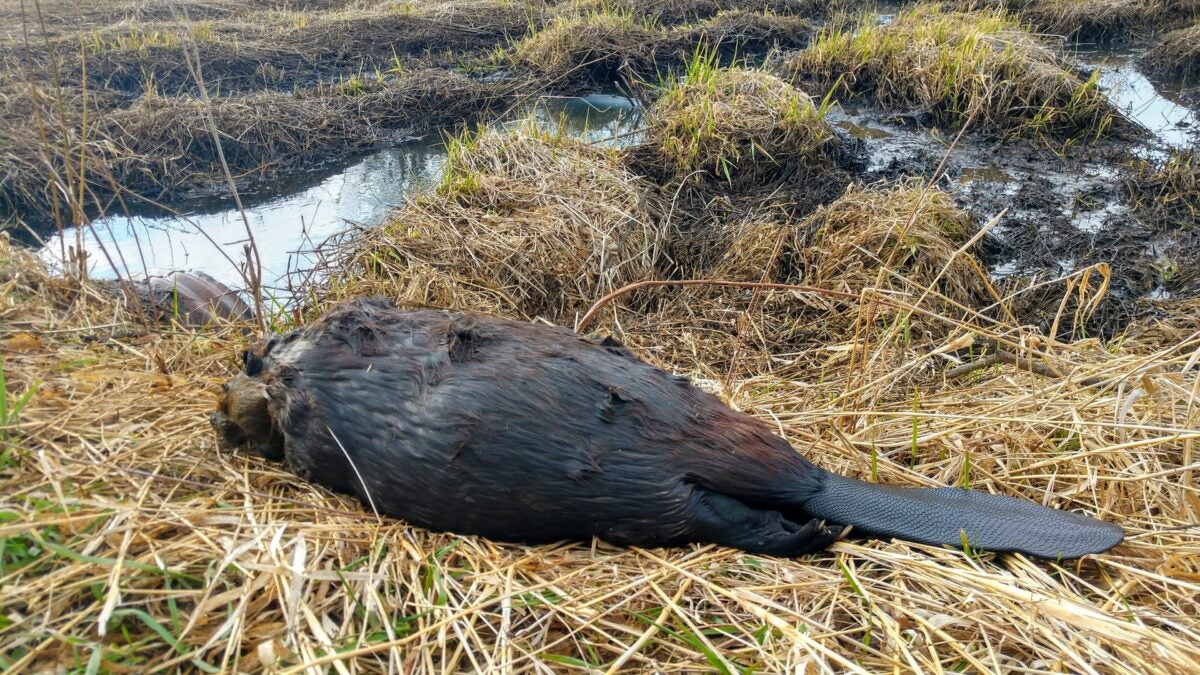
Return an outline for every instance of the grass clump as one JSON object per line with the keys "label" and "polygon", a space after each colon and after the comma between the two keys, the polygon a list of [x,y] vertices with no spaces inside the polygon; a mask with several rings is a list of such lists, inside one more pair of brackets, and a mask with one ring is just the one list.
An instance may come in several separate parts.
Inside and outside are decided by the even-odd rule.
{"label": "grass clump", "polygon": [[841,197],[808,217],[805,229],[814,234],[803,256],[806,283],[857,294],[867,287],[883,288],[900,295],[915,303],[924,298],[923,307],[951,314],[976,305],[991,295],[987,274],[971,253],[964,249],[975,229],[971,217],[956,206],[951,195],[938,189],[903,183],[891,186],[853,186]]}
{"label": "grass clump", "polygon": [[824,118],[828,108],[814,103],[808,95],[775,76],[763,71],[741,68],[717,69],[713,59],[698,52],[682,81],[666,90],[657,100],[647,123],[649,141],[673,173],[680,177],[695,175],[702,180],[721,180],[736,189],[756,186],[796,174],[812,175],[829,169],[837,154],[838,140]]}
{"label": "grass clump", "polygon": [[845,183],[839,168],[847,149],[825,120],[827,105],[814,102],[808,95],[768,72],[738,67],[718,68],[716,51],[696,51],[683,78],[662,92],[647,115],[645,141],[629,150],[626,160],[637,172],[652,179],[672,205],[665,272],[670,275],[691,276],[707,272],[730,249],[731,239],[750,213],[752,223],[781,222],[835,195]]}
{"label": "grass clump", "polygon": [[1174,150],[1161,162],[1142,160],[1136,162],[1124,176],[1123,180],[1126,193],[1139,218],[1159,231],[1194,229],[1200,216],[1200,150]]}
{"label": "grass clump", "polygon": [[612,151],[526,127],[510,132],[492,130],[451,140],[444,178],[436,190],[411,201],[386,224],[338,246],[330,276],[335,296],[382,293],[410,305],[485,309],[504,315],[547,318],[567,323],[605,293],[633,281],[652,277],[662,243],[653,206],[641,181],[624,168]]}
{"label": "grass clump", "polygon": [[621,11],[666,26],[694,23],[710,19],[720,13],[737,10],[756,14],[768,13],[784,16],[812,18],[825,15],[839,4],[838,0],[612,0],[576,0],[569,5],[579,12],[600,11]]}
{"label": "grass clump", "polygon": [[[627,340],[675,368],[692,371],[707,379],[724,379],[731,370],[772,371],[810,351],[818,351],[862,330],[855,325],[865,320],[872,335],[879,334],[905,350],[928,348],[930,340],[943,340],[952,329],[949,323],[929,320],[928,315],[965,316],[993,296],[986,273],[966,247],[975,227],[970,217],[956,207],[950,194],[911,183],[888,186],[853,186],[840,197],[799,222],[748,218],[708,227],[709,245],[702,250],[711,261],[681,261],[697,277],[705,280],[799,285],[819,291],[728,286],[687,286],[662,292],[663,300],[646,316],[621,316],[619,322]],[[887,304],[870,301],[871,295],[888,297]],[[671,250],[690,250],[675,241]]]}
{"label": "grass clump", "polygon": [[672,78],[671,72],[684,69],[690,56],[702,47],[718,54],[722,62],[761,57],[774,47],[793,49],[806,45],[812,31],[811,24],[802,16],[744,9],[721,10],[706,18],[688,24],[663,24],[651,13],[641,13],[619,4],[611,5],[600,3],[596,8],[572,13],[566,10],[516,44],[509,55],[509,62],[516,70],[531,73],[547,81],[547,85],[580,83],[601,84],[620,82],[632,85]]}
{"label": "grass clump", "polygon": [[893,23],[882,25],[869,15],[856,21],[838,22],[821,32],[807,49],[783,60],[780,67],[788,75],[851,94],[872,94],[884,107],[928,110],[936,124],[957,128],[967,124],[1007,134],[1060,141],[1094,138],[1113,131],[1119,117],[1098,86],[1098,73],[1085,80],[1075,74],[1058,52],[1026,31],[1013,17],[1001,10],[967,12],[950,10],[940,5],[921,5],[900,11]]}
{"label": "grass clump", "polygon": [[640,80],[653,73],[657,50],[663,48],[665,32],[655,22],[618,9],[608,9],[556,16],[542,28],[516,43],[508,60],[515,68],[550,79],[554,82],[587,81],[603,83]]}
{"label": "grass clump", "polygon": [[1169,32],[1161,36],[1158,42],[1143,55],[1142,62],[1151,70],[1162,77],[1183,79],[1193,81],[1200,77],[1200,22],[1190,26]]}

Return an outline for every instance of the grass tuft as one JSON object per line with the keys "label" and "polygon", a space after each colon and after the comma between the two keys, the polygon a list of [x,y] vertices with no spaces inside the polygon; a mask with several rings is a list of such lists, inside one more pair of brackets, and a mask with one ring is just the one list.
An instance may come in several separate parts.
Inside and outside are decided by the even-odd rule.
{"label": "grass tuft", "polygon": [[745,188],[795,173],[809,176],[829,170],[838,151],[838,140],[824,119],[827,107],[815,104],[809,96],[769,73],[741,68],[723,69],[717,67],[715,56],[698,50],[684,77],[658,97],[647,124],[650,143],[656,144],[663,160],[678,177],[697,175],[698,179],[719,180],[734,188]]}
{"label": "grass tuft", "polygon": [[1189,82],[1193,82],[1200,77],[1200,21],[1190,26],[1167,32],[1159,38],[1157,43],[1142,56],[1142,63],[1155,73],[1166,78],[1182,79]]}
{"label": "grass tuft", "polygon": [[967,12],[949,10],[941,5],[920,5],[901,11],[892,23],[882,25],[872,17],[836,22],[822,31],[808,48],[778,64],[784,74],[847,94],[870,94],[885,107],[928,111],[936,124],[958,129],[966,124],[1001,133],[1059,141],[1092,139],[1114,131],[1120,119],[1098,86],[1097,74],[1085,79],[1076,74],[1056,49],[1027,32],[1018,21],[1002,10]]}

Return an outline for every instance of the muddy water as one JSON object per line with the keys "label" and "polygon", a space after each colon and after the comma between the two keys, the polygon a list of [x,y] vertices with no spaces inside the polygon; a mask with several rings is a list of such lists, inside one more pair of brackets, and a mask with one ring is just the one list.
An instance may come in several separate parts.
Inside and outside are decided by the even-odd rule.
{"label": "muddy water", "polygon": [[1101,73],[1099,83],[1117,109],[1150,132],[1161,145],[1174,148],[1188,148],[1200,141],[1200,111],[1190,108],[1184,101],[1182,84],[1177,82],[1154,82],[1137,68],[1134,53],[1126,49],[1094,49],[1079,52],[1079,59],[1086,65],[1099,68]]}
{"label": "muddy water", "polygon": [[[334,172],[281,186],[274,196],[246,204],[246,222],[230,202],[195,202],[179,208],[180,215],[114,215],[99,219],[81,233],[72,230],[47,242],[43,255],[60,265],[63,251],[76,246],[80,233],[90,272],[96,278],[139,275],[148,270],[201,270],[237,288],[245,285],[234,261],[243,262],[248,223],[260,251],[264,283],[278,295],[286,294],[282,283],[288,272],[304,265],[307,250],[350,225],[375,226],[415,191],[432,187],[440,179],[446,153],[440,138],[411,139],[367,155]],[[545,99],[508,124],[522,124],[533,120],[538,126],[598,143],[622,145],[637,141],[641,110],[627,98],[610,95],[596,95],[584,98]]]}

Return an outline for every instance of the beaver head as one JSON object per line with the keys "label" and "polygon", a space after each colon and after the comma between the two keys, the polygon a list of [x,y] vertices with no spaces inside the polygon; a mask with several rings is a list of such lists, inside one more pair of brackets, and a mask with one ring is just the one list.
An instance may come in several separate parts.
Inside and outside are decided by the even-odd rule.
{"label": "beaver head", "polygon": [[247,350],[243,356],[246,363],[246,370],[224,384],[217,408],[212,414],[210,421],[218,436],[219,445],[224,449],[231,449],[247,444],[258,453],[270,460],[282,460],[284,456],[283,437],[272,420],[269,406],[270,396],[266,383],[261,376],[261,358],[252,350]]}

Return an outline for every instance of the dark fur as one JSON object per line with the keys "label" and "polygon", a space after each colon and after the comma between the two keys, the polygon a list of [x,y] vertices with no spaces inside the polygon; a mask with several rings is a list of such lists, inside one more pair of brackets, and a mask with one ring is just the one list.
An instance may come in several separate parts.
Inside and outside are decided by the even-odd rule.
{"label": "dark fur", "polygon": [[[282,457],[298,476],[356,496],[385,513],[424,527],[531,543],[599,537],[618,544],[662,546],[708,541],[762,553],[795,555],[822,549],[840,536],[843,523],[827,525],[804,507],[831,497],[828,487],[844,485],[809,462],[761,421],[733,410],[691,384],[639,360],[613,340],[594,342],[565,329],[438,311],[399,311],[386,301],[361,300],[339,306],[310,326],[271,340],[263,350],[246,352],[246,371],[231,383],[214,423],[227,442],[249,441],[266,456]],[[878,487],[847,480],[849,498],[879,498]],[[899,520],[912,499],[909,494],[896,505]]]}

